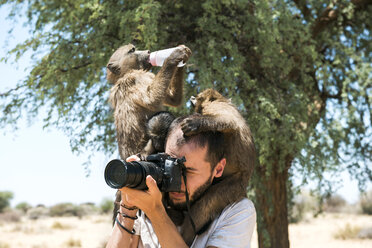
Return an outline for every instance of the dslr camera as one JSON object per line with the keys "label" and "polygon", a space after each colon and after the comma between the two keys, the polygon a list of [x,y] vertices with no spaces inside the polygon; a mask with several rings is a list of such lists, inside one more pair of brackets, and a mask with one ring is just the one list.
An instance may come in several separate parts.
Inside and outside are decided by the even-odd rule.
{"label": "dslr camera", "polygon": [[177,192],[181,190],[181,183],[182,171],[184,167],[185,158],[174,158],[164,153],[159,153],[147,156],[146,161],[137,161],[127,162],[117,159],[111,160],[106,166],[104,174],[105,180],[108,185],[113,188],[118,189],[125,187],[142,190],[147,189],[146,182],[146,176],[151,175],[157,183],[157,184],[161,192]]}

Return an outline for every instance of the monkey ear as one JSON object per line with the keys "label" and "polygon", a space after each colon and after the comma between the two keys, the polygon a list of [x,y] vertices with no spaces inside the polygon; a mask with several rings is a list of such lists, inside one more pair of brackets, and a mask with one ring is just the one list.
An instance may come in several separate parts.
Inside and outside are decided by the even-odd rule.
{"label": "monkey ear", "polygon": [[107,66],[107,70],[108,68],[113,74],[118,75],[120,74],[120,67],[117,65],[113,63],[109,63]]}
{"label": "monkey ear", "polygon": [[229,103],[232,103],[232,98],[229,98],[227,99]]}

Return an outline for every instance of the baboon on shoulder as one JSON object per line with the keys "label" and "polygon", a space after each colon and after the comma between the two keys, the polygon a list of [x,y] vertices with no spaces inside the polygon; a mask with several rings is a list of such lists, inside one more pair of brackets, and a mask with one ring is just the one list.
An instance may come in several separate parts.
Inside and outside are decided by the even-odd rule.
{"label": "baboon on shoulder", "polygon": [[[226,160],[226,165],[222,177],[214,182],[206,191],[204,195],[191,206],[190,213],[195,224],[197,233],[203,231],[222,211],[226,206],[243,198],[246,197],[248,183],[254,167],[256,157],[254,144],[250,129],[236,107],[232,102],[213,89],[207,89],[191,99],[195,112],[201,115],[194,115],[184,120],[180,125],[185,136],[191,136],[201,132],[210,131],[217,131],[224,134],[224,152]],[[183,237],[186,242],[191,242],[194,236],[189,219],[185,218],[181,231]]]}

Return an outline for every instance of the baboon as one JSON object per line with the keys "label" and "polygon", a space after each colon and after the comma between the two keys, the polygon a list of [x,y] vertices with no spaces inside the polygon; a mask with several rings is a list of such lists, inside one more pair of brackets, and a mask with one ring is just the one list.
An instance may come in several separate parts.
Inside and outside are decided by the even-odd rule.
{"label": "baboon", "polygon": [[[255,164],[255,149],[252,135],[248,126],[236,107],[231,102],[216,91],[212,89],[207,89],[199,94],[196,98],[190,98],[194,105],[195,112],[200,114],[186,119],[180,124],[185,137],[206,131],[216,131],[224,133],[224,151],[226,160],[226,164],[222,178],[214,182],[206,191],[204,195],[191,206],[190,214],[195,224],[197,234],[203,233],[209,225],[222,211],[227,205],[246,197],[247,186]],[[190,244],[195,236],[189,218],[185,218],[181,229],[181,233],[186,243]]]}
{"label": "baboon", "polygon": [[110,92],[109,101],[114,110],[114,114],[120,158],[125,159],[131,155],[139,153],[145,146],[148,140],[145,130],[148,118],[157,112],[162,110],[164,105],[173,106],[177,106],[181,104],[183,95],[183,87],[184,71],[183,67],[176,67],[180,61],[186,62],[191,54],[191,50],[185,46],[181,46],[176,50],[165,60],[164,64],[160,70],[156,75],[149,71],[151,65],[149,62],[149,51],[136,51],[135,46],[130,44],[121,47],[112,55],[107,65],[107,79],[114,84]]}
{"label": "baboon", "polygon": [[156,113],[150,118],[146,124],[146,132],[149,139],[148,143],[140,154],[143,161],[148,155],[161,152],[164,152],[165,148],[165,142],[168,132],[168,130],[172,122],[175,118],[174,115],[169,112],[165,111],[161,111]]}
{"label": "baboon", "polygon": [[[171,54],[165,61],[159,72],[156,75],[148,70],[152,69],[149,60],[150,51],[137,51],[134,45],[128,44],[117,49],[110,58],[107,67],[107,77],[108,81],[114,84],[110,92],[109,101],[114,111],[115,124],[120,157],[124,160],[131,155],[137,154],[143,150],[148,140],[146,133],[146,124],[149,117],[162,110],[164,105],[173,106],[177,106],[182,103],[183,91],[184,69],[176,66],[182,61],[186,62],[191,55],[191,50],[187,47],[182,45]],[[120,194],[116,193],[116,202],[120,201]],[[114,219],[118,208],[115,204],[114,213]]]}

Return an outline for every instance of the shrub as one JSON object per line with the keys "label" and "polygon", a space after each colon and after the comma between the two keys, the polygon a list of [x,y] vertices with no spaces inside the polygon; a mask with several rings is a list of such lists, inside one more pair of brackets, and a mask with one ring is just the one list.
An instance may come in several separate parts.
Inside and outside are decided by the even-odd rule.
{"label": "shrub", "polygon": [[113,200],[109,198],[104,198],[100,204],[99,207],[102,213],[107,213],[112,212],[114,207]]}
{"label": "shrub", "polygon": [[40,206],[38,207],[32,208],[27,211],[28,218],[31,219],[40,219],[38,218],[49,216],[49,210],[47,208]]}
{"label": "shrub", "polygon": [[339,195],[332,195],[326,199],[323,207],[324,211],[329,212],[341,212],[342,208],[346,206],[347,205],[346,200]]}
{"label": "shrub", "polygon": [[78,209],[79,207],[83,215],[90,215],[95,214],[99,212],[99,209],[92,203],[83,203],[78,206]]}
{"label": "shrub", "polygon": [[293,201],[293,205],[290,207],[289,220],[290,223],[297,223],[303,220],[304,217],[307,212],[315,212],[317,207],[317,199],[309,193],[305,191],[298,195],[296,195]]}
{"label": "shrub", "polygon": [[52,226],[52,229],[59,229],[63,230],[70,229],[71,227],[71,226],[63,224],[60,222],[56,221],[52,224],[51,228]]}
{"label": "shrub", "polygon": [[341,240],[349,239],[353,239],[358,238],[358,235],[361,229],[359,226],[351,226],[348,222],[345,227],[338,230],[334,235],[335,238],[338,239],[343,239]]}
{"label": "shrub", "polygon": [[372,190],[368,192],[362,194],[360,198],[360,205],[363,213],[365,214],[372,215]]}
{"label": "shrub", "polygon": [[54,216],[52,217],[59,216],[76,216],[80,217],[83,216],[83,212],[82,209],[76,206],[71,203],[61,203],[55,205],[50,208],[50,216]]}
{"label": "shrub", "polygon": [[2,191],[4,192],[0,192],[0,213],[4,211],[5,209],[6,208],[10,206],[10,201],[13,197],[13,193],[8,191]]}
{"label": "shrub", "polygon": [[30,208],[31,210],[32,206],[26,202],[22,202],[18,204],[15,206],[15,208],[24,212],[25,214]]}
{"label": "shrub", "polygon": [[76,239],[71,238],[67,241],[66,242],[67,247],[81,247],[82,245],[81,246],[81,242],[80,240],[76,240]]}
{"label": "shrub", "polygon": [[2,212],[4,213],[0,213],[0,222],[19,222],[21,217],[21,213],[19,211],[9,210],[7,211]]}
{"label": "shrub", "polygon": [[368,228],[363,228],[358,234],[358,238],[363,239],[372,239],[372,227],[366,227]]}

